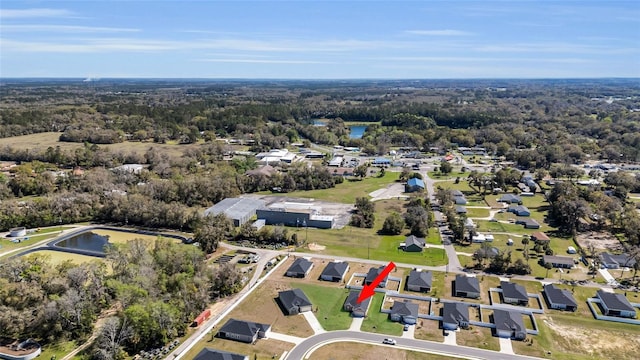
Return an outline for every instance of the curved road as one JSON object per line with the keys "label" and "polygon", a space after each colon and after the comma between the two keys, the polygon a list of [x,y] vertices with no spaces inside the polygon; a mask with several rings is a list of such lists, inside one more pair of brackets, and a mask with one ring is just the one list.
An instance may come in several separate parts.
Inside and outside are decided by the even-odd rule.
{"label": "curved road", "polygon": [[350,331],[333,331],[315,335],[306,339],[291,350],[284,359],[287,360],[301,360],[308,356],[309,351],[313,350],[325,343],[344,341],[351,341],[369,343],[377,345],[382,345],[383,338],[391,338],[397,341],[396,347],[406,350],[414,350],[419,351],[432,352],[437,354],[478,359],[503,360],[523,360],[540,359],[533,357],[502,353],[495,351],[481,349],[447,344],[423,340],[411,339],[371,333]]}

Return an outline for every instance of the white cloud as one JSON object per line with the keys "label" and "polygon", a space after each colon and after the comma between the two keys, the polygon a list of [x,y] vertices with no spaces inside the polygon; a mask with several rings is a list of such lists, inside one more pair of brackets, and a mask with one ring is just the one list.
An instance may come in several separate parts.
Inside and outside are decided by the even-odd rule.
{"label": "white cloud", "polygon": [[465,31],[457,30],[445,29],[443,30],[408,30],[404,33],[415,35],[436,36],[466,36],[473,35],[473,33]]}
{"label": "white cloud", "polygon": [[1,32],[60,32],[83,33],[91,33],[93,32],[98,33],[121,32],[137,32],[141,29],[129,28],[96,27],[88,26],[60,25],[44,25],[36,24],[14,25],[2,25],[0,27]]}
{"label": "white cloud", "polygon": [[32,8],[30,9],[0,9],[0,18],[4,19],[15,18],[25,18],[48,17],[66,17],[74,15],[72,12],[64,9],[37,8]]}
{"label": "white cloud", "polygon": [[292,60],[270,59],[263,59],[231,58],[226,59],[197,59],[194,61],[207,62],[230,63],[253,63],[276,64],[336,64],[336,62],[317,61],[311,60]]}

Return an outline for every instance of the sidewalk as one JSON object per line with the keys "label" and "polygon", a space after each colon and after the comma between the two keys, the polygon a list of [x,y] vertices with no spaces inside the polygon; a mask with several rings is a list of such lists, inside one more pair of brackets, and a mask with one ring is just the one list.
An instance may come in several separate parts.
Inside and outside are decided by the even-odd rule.
{"label": "sidewalk", "polygon": [[302,314],[305,318],[313,330],[315,334],[323,333],[326,332],[321,325],[315,316],[315,314],[310,311],[306,311],[308,312],[303,312]]}
{"label": "sidewalk", "polygon": [[360,331],[364,318],[353,318],[349,330],[352,331]]}
{"label": "sidewalk", "polygon": [[297,345],[299,344],[306,339],[294,336],[278,333],[273,332],[269,332],[268,336],[266,337],[269,339],[273,339],[282,341],[295,344]]}
{"label": "sidewalk", "polygon": [[407,331],[403,331],[402,335],[401,337],[403,338],[414,339],[415,329],[416,325],[410,325]]}
{"label": "sidewalk", "polygon": [[457,345],[457,340],[456,331],[454,331],[448,330],[448,335],[445,335],[444,340],[444,344],[453,345]]}
{"label": "sidewalk", "polygon": [[500,351],[502,353],[510,354],[514,354],[514,352],[512,348],[512,344],[511,339],[507,338],[503,338],[499,337]]}

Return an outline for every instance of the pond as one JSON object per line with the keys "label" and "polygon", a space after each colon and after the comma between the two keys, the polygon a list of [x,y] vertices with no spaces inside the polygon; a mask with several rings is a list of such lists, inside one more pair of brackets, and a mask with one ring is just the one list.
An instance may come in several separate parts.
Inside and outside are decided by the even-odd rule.
{"label": "pond", "polygon": [[100,235],[90,231],[84,232],[58,242],[54,245],[59,247],[71,249],[84,250],[101,253],[104,253],[104,247],[111,245],[109,242],[109,235]]}
{"label": "pond", "polygon": [[366,130],[367,126],[357,125],[352,125],[354,126],[350,126],[350,138],[353,139],[359,139],[363,137],[364,133]]}

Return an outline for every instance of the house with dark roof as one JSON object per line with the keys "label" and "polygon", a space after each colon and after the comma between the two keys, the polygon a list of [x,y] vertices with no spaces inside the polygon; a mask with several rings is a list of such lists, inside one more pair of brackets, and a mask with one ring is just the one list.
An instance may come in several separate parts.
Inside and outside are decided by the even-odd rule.
{"label": "house with dark roof", "polygon": [[[385,267],[383,266],[382,266],[378,268],[370,268],[365,278],[365,285],[370,285],[377,277],[377,276],[381,274]],[[378,285],[377,287],[384,288],[388,279],[387,275]]]}
{"label": "house with dark roof", "polygon": [[537,232],[533,232],[531,235],[531,239],[533,242],[542,244],[547,243],[551,240],[550,239],[545,233],[539,231]]}
{"label": "house with dark roof", "polygon": [[249,360],[248,356],[214,349],[210,348],[203,348],[192,360]]}
{"label": "house with dark roof", "polygon": [[293,315],[308,311],[312,311],[312,303],[307,297],[301,289],[296,288],[291,290],[283,291],[278,293],[278,300],[282,308],[286,315]]}
{"label": "house with dark roof", "polygon": [[455,189],[450,191],[452,196],[455,197],[464,197],[464,194],[459,190],[455,190]]}
{"label": "house with dark roof", "polygon": [[601,289],[597,291],[596,296],[601,300],[600,304],[602,308],[604,316],[612,316],[630,318],[636,318],[636,310],[624,295],[616,293],[612,293],[606,292]]}
{"label": "house with dark roof", "polygon": [[519,219],[514,223],[518,224],[523,225],[525,229],[538,229],[540,228],[540,224],[535,220],[531,218],[522,218],[524,219]]}
{"label": "house with dark roof", "polygon": [[304,278],[309,273],[313,266],[313,262],[310,261],[304,258],[297,258],[290,267],[286,270],[285,276],[292,277],[300,278]]}
{"label": "house with dark roof", "polygon": [[459,328],[467,328],[469,325],[469,308],[467,304],[459,303],[453,303],[445,302],[442,311],[442,328],[445,330],[450,330],[454,331]]}
{"label": "house with dark roof", "polygon": [[454,295],[458,297],[475,298],[480,298],[480,287],[478,279],[475,277],[469,277],[462,274],[457,274],[453,285],[454,291]]}
{"label": "house with dark roof", "polygon": [[522,318],[522,314],[518,312],[495,309],[493,313],[493,319],[495,326],[496,336],[506,338],[510,338],[516,340],[524,340],[526,337],[526,329]]}
{"label": "house with dark roof", "polygon": [[339,282],[343,280],[345,276],[349,269],[349,264],[346,262],[329,262],[325,267],[322,272],[320,276],[321,279],[327,281]]}
{"label": "house with dark roof", "polygon": [[365,317],[370,303],[371,297],[368,298],[358,304],[357,300],[360,294],[360,290],[352,290],[348,295],[343,306],[344,310],[351,312],[351,316],[356,317]]}
{"label": "house with dark roof", "polygon": [[529,300],[526,289],[522,285],[515,283],[505,281],[501,281],[500,286],[502,290],[502,297],[504,303],[516,305],[527,306]]}
{"label": "house with dark roof", "polygon": [[521,198],[517,195],[511,194],[504,194],[496,201],[500,202],[512,204],[518,204],[522,203],[522,202]]}
{"label": "house with dark roof", "polygon": [[468,203],[467,199],[463,196],[458,196],[454,197],[454,203],[457,205],[466,205]]}
{"label": "house with dark roof", "polygon": [[223,338],[248,343],[254,343],[258,338],[266,338],[272,326],[267,324],[263,324],[233,319],[229,319],[219,330],[217,336]]}
{"label": "house with dark roof", "polygon": [[406,282],[407,290],[411,291],[422,292],[430,292],[432,285],[432,273],[429,271],[424,271],[412,270],[409,275]]}
{"label": "house with dark roof", "polygon": [[419,305],[408,300],[402,301],[394,301],[391,309],[390,318],[391,321],[402,322],[402,323],[411,325],[417,323]]}
{"label": "house with dark roof", "polygon": [[549,308],[558,310],[575,311],[577,310],[577,303],[571,292],[566,289],[561,289],[557,287],[553,284],[548,284],[543,286],[543,294],[546,300],[547,304]]}
{"label": "house with dark roof", "polygon": [[574,262],[573,258],[564,256],[546,255],[544,255],[542,261],[542,265],[549,263],[555,268],[566,268],[570,269],[574,267]]}
{"label": "house with dark roof", "polygon": [[467,211],[466,207],[460,205],[456,205],[455,208],[457,214],[467,214],[468,211]]}
{"label": "house with dark roof", "polygon": [[413,235],[409,235],[405,240],[400,246],[405,252],[421,252],[425,246],[426,244],[425,239],[423,238],[419,238]]}
{"label": "house with dark roof", "polygon": [[418,178],[412,178],[408,180],[406,185],[405,186],[405,192],[417,192],[422,191],[425,189],[425,185],[424,181]]}
{"label": "house with dark roof", "polygon": [[512,204],[514,205],[510,205],[507,211],[512,213],[518,216],[529,216],[531,215],[530,210],[525,206]]}
{"label": "house with dark roof", "polygon": [[600,256],[602,265],[609,269],[617,269],[627,267],[633,267],[635,263],[635,259],[627,254],[613,254],[606,252],[600,253]]}

